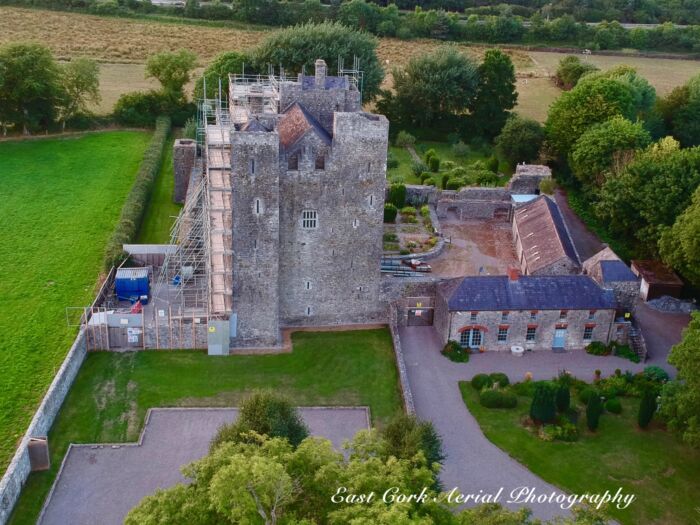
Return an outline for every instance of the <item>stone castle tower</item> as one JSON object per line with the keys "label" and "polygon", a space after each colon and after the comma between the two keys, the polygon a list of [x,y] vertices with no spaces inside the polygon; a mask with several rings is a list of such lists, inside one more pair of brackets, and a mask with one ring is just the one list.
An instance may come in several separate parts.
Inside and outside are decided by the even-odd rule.
{"label": "stone castle tower", "polygon": [[328,76],[325,61],[316,60],[315,76],[300,75],[293,81],[268,77],[231,76],[229,98],[230,128],[231,248],[231,297],[226,300],[230,305],[231,347],[262,347],[280,344],[280,328],[287,326],[318,326],[382,321],[385,315],[380,305],[380,262],[382,251],[382,228],[388,140],[388,120],[383,116],[362,112],[359,89],[353,78]]}

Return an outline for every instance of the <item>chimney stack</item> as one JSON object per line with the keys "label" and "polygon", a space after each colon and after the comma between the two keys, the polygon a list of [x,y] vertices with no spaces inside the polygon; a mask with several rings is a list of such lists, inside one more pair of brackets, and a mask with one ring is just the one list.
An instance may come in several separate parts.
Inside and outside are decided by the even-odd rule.
{"label": "chimney stack", "polygon": [[509,267],[507,273],[510,281],[517,281],[520,276],[520,272],[517,268]]}
{"label": "chimney stack", "polygon": [[315,84],[317,88],[324,89],[325,87],[325,82],[327,70],[327,65],[323,59],[317,59],[315,62]]}

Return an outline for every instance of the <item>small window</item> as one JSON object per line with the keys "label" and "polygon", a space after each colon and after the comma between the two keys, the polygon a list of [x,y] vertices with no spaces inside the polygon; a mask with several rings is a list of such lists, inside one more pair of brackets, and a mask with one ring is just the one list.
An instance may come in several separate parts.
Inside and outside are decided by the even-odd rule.
{"label": "small window", "polygon": [[586,326],[584,329],[583,336],[583,340],[585,341],[589,341],[592,339],[593,331],[594,327],[590,326]]}
{"label": "small window", "polygon": [[309,316],[312,314],[312,308],[309,306],[307,306],[306,309],[306,315]]}
{"label": "small window", "polygon": [[368,162],[367,165],[367,173],[371,173],[371,162]]}
{"label": "small window", "polygon": [[304,210],[302,213],[302,228],[307,229],[314,229],[318,227],[318,218],[316,210]]}
{"label": "small window", "polygon": [[559,319],[562,320],[566,320],[567,316],[567,310],[561,310],[560,312]]}
{"label": "small window", "polygon": [[262,207],[261,200],[259,199],[255,199],[255,207],[254,207],[256,216],[257,215],[260,215],[262,212]]}
{"label": "small window", "polygon": [[595,315],[596,311],[594,310],[590,310],[588,316],[588,320],[593,320],[595,319]]}
{"label": "small window", "polygon": [[470,342],[470,330],[466,330],[460,333],[460,345],[463,347],[468,347]]}
{"label": "small window", "polygon": [[359,220],[357,219],[353,219],[353,223],[352,224],[353,228],[357,228],[359,225]]}
{"label": "small window", "polygon": [[478,312],[471,312],[470,317],[471,322],[476,322],[478,317]]}
{"label": "small window", "polygon": [[290,170],[294,171],[298,170],[299,160],[299,156],[298,154],[294,154],[288,158],[288,170]]}
{"label": "small window", "polygon": [[537,319],[537,311],[531,311],[530,314],[530,320],[534,321],[535,320]]}
{"label": "small window", "polygon": [[374,205],[374,200],[373,195],[370,195],[368,201],[369,199],[369,205],[372,206]]}
{"label": "small window", "polygon": [[305,281],[305,289],[307,290],[311,290],[312,288],[312,284],[310,280],[306,280],[308,281]]}
{"label": "small window", "polygon": [[526,333],[526,341],[535,341],[536,337],[536,327],[528,327]]}
{"label": "small window", "polygon": [[509,316],[509,312],[505,311],[502,313],[501,319],[503,323],[504,322],[508,321]]}
{"label": "small window", "polygon": [[508,331],[508,327],[499,327],[497,337],[497,341],[500,342],[505,342],[507,339]]}
{"label": "small window", "polygon": [[250,159],[249,162],[249,171],[251,175],[255,175],[255,159]]}
{"label": "small window", "polygon": [[323,155],[319,155],[316,157],[315,164],[315,169],[318,170],[325,170],[325,156]]}

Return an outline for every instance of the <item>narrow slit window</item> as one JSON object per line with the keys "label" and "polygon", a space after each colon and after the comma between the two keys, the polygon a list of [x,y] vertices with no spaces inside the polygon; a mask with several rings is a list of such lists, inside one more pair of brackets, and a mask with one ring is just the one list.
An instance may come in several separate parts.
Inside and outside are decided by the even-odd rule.
{"label": "narrow slit window", "polygon": [[305,289],[307,290],[311,290],[312,288],[312,284],[310,280],[306,280],[308,281],[305,281]]}
{"label": "narrow slit window", "polygon": [[255,167],[256,169],[255,163],[255,159],[250,159],[249,164],[249,171],[251,175],[255,175]]}
{"label": "narrow slit window", "polygon": [[359,225],[359,220],[357,219],[353,219],[353,224],[352,222],[353,228],[357,228]]}
{"label": "narrow slit window", "polygon": [[312,308],[309,306],[307,306],[306,309],[306,315],[309,316],[312,314]]}
{"label": "narrow slit window", "polygon": [[255,213],[256,215],[260,215],[262,212],[261,202],[260,199],[255,199]]}

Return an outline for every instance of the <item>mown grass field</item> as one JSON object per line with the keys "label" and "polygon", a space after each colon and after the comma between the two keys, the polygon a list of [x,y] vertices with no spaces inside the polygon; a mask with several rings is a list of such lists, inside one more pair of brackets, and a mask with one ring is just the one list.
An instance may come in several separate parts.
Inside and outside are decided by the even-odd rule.
{"label": "mown grass field", "polygon": [[488,409],[479,404],[477,392],[466,382],[461,382],[460,387],[465,403],[489,440],[543,479],[573,494],[615,492],[620,486],[625,494],[634,494],[637,498],[625,511],[608,507],[608,513],[622,525],[685,525],[698,523],[697,493],[700,488],[700,452],[681,443],[676,436],[661,428],[654,421],[646,432],[636,426],[639,398],[622,398],[623,412],[619,415],[605,413],[600,420],[600,426],[595,434],[585,429],[585,407],[578,407],[582,415],[578,424],[581,435],[579,441],[568,443],[560,441],[545,442],[523,426],[520,421],[529,413],[531,398],[521,396],[515,409]]}
{"label": "mown grass field", "polygon": [[150,136],[145,132],[106,132],[88,134],[71,138],[0,142],[0,223],[0,374],[0,472],[4,472],[19,440],[24,433],[39,403],[71,344],[76,331],[67,326],[64,309],[69,306],[84,306],[92,301],[98,274],[101,269],[105,244],[113,229],[124,199],[132,184]]}
{"label": "mown grass field", "polygon": [[213,358],[200,351],[161,351],[126,353],[95,352],[89,355],[80,372],[49,435],[52,463],[51,471],[31,474],[12,519],[11,524],[33,525],[56,474],[69,443],[123,442],[137,440],[148,408],[170,406],[235,406],[254,389],[268,388],[287,396],[295,404],[301,406],[366,405],[370,407],[373,422],[380,424],[401,410],[401,404],[391,338],[387,329],[339,332],[299,332],[292,335],[293,353],[277,355],[233,356]]}

